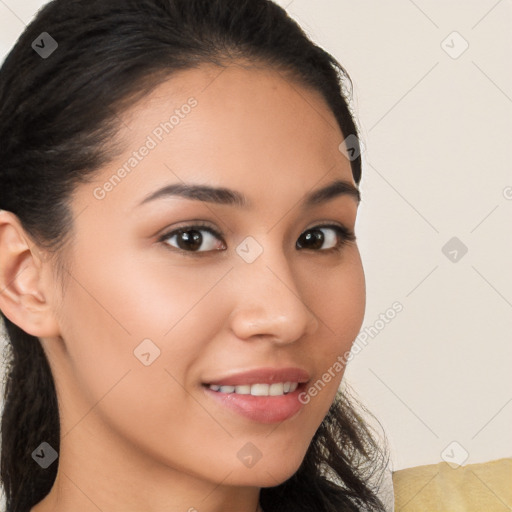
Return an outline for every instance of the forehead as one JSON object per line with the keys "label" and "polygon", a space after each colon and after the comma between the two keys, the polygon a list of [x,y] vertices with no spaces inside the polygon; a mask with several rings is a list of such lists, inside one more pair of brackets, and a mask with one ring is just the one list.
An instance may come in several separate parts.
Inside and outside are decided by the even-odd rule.
{"label": "forehead", "polygon": [[[300,84],[282,71],[260,65],[234,64],[224,67],[206,65],[178,72],[162,83],[143,99],[123,114],[120,135],[132,141],[137,137],[141,139],[162,122],[169,121],[174,112],[181,118],[173,120],[173,124],[180,124],[165,141],[169,144],[178,139],[193,139],[193,133],[204,135],[203,130],[209,130],[209,137],[194,141],[200,147],[207,147],[209,142],[240,143],[247,142],[247,136],[254,135],[259,140],[276,136],[301,139],[305,136],[316,135],[309,146],[315,141],[337,151],[343,136],[334,115],[319,92]],[[198,102],[190,115],[181,113],[191,96]]]}
{"label": "forehead", "polygon": [[[289,191],[292,197],[302,196],[309,190],[335,177],[353,183],[350,162],[339,149],[343,136],[334,116],[319,92],[307,89],[277,70],[258,66],[231,65],[227,67],[204,66],[179,72],[158,86],[149,94],[123,114],[119,136],[127,150],[110,164],[101,177],[103,181],[121,166],[127,168],[129,176],[122,179],[131,184],[122,187],[124,192],[137,195],[134,201],[156,186],[180,181],[190,181],[234,188],[244,191],[249,198],[264,195],[277,201],[284,190]],[[134,152],[150,143],[151,149],[136,163]],[[125,165],[131,160],[136,164],[133,171]],[[121,198],[122,194],[116,190],[114,194]]]}

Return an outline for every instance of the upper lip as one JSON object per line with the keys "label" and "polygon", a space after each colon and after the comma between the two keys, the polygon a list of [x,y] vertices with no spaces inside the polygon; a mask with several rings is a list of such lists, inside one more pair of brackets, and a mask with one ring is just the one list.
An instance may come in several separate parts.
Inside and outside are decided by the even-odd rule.
{"label": "upper lip", "polygon": [[300,383],[307,382],[310,378],[309,373],[305,370],[297,367],[275,368],[267,367],[265,368],[259,368],[210,380],[205,384],[212,385],[224,385],[228,386],[249,385],[261,383],[268,384],[286,382],[296,382]]}

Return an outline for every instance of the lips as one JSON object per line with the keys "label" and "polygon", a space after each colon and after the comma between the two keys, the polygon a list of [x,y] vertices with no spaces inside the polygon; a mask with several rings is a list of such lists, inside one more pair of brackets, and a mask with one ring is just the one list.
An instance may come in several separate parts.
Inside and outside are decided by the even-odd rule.
{"label": "lips", "polygon": [[308,372],[299,368],[262,368],[214,379],[202,385],[206,395],[223,408],[230,410],[254,422],[263,423],[277,423],[290,419],[300,411],[304,405],[298,398],[299,393],[303,390],[310,377]]}

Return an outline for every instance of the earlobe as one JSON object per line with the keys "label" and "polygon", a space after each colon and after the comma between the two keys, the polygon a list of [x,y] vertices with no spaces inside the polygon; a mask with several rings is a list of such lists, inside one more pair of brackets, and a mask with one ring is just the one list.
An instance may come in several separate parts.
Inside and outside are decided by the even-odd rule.
{"label": "earlobe", "polygon": [[4,210],[0,210],[0,308],[6,317],[12,322],[29,334],[38,337],[51,337],[59,335],[59,328],[52,310],[49,293],[42,286],[43,281],[41,278],[45,263],[35,245],[30,240],[16,215]]}

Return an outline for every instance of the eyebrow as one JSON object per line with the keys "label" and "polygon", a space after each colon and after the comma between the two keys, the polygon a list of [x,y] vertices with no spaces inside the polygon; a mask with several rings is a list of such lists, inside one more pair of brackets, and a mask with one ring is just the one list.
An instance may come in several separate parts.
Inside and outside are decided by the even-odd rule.
{"label": "eyebrow", "polygon": [[[138,206],[159,199],[175,196],[217,204],[247,208],[250,204],[245,195],[237,191],[222,187],[214,187],[207,185],[203,185],[182,183],[168,185],[146,196]],[[341,180],[336,180],[329,184],[306,194],[302,201],[303,208],[311,207],[320,205],[340,196],[348,196],[354,199],[358,205],[361,200],[360,192],[354,185],[347,181]]]}

